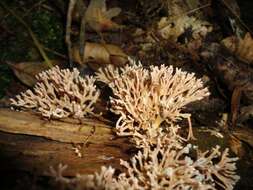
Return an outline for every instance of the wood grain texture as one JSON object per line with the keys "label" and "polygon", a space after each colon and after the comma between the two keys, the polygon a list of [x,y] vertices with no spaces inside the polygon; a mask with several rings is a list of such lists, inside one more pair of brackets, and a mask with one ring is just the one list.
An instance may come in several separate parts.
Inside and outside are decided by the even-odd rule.
{"label": "wood grain texture", "polygon": [[[121,168],[119,164],[120,159],[126,160],[132,155],[128,153],[133,149],[127,138],[116,138],[112,132],[112,127],[104,124],[100,121],[90,120],[82,121],[82,125],[71,121],[66,122],[58,121],[53,121],[43,120],[39,117],[31,113],[25,112],[17,112],[6,109],[0,109],[0,171],[22,170],[27,171],[41,175],[45,175],[51,165],[56,168],[60,163],[68,165],[68,167],[64,174],[65,176],[72,176],[78,173],[83,174],[90,174],[99,171],[103,165],[112,166],[116,168]],[[79,144],[82,157],[78,157],[73,148]]]}
{"label": "wood grain texture", "polygon": [[15,170],[28,171],[40,175],[47,175],[50,166],[57,168],[58,164],[61,163],[69,166],[63,174],[67,176],[73,176],[78,173],[83,174],[89,174],[100,171],[102,165],[112,166],[120,169],[119,160],[122,159],[126,160],[130,157],[128,153],[130,146],[124,141],[127,139],[115,139],[112,141],[92,143],[87,144],[81,149],[82,157],[78,157],[73,150],[73,144],[67,143],[63,143],[46,139],[41,137],[22,135],[12,134],[0,132],[0,171],[4,172],[17,171]]}
{"label": "wood grain texture", "polygon": [[81,121],[83,123],[80,123],[74,120],[64,121],[49,120],[45,120],[41,118],[33,113],[25,112],[19,112],[13,111],[9,109],[0,109],[0,131],[18,134],[24,134],[37,136],[41,136],[46,138],[62,142],[83,143],[90,135],[89,141],[94,143],[99,142],[113,138],[114,136],[112,132],[112,127],[103,123],[103,122],[92,119],[88,119]]}

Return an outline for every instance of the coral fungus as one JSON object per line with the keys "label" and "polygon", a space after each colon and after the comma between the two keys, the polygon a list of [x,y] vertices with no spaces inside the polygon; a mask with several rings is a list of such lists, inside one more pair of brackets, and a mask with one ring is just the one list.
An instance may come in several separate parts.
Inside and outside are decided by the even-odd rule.
{"label": "coral fungus", "polygon": [[[144,149],[132,158],[130,163],[125,161],[121,161],[121,164],[127,168],[127,174],[121,174],[119,179],[125,181],[133,186],[133,189],[166,189],[170,190],[181,189],[196,189],[200,190],[209,189],[215,189],[219,186],[223,189],[233,189],[233,187],[240,177],[235,174],[236,167],[234,162],[238,159],[236,158],[229,158],[227,149],[223,152],[221,158],[219,148],[218,146],[211,151],[208,151],[203,154],[199,152],[196,159],[191,158],[189,154],[192,148],[192,144],[189,144],[183,148],[178,150],[171,144],[162,148],[159,141],[155,149],[149,148]],[[215,164],[213,160],[220,158],[219,162]]]}
{"label": "coral fungus", "polygon": [[161,65],[160,67],[152,66],[150,68],[146,69],[141,66],[134,63],[133,66],[127,66],[123,68],[115,68],[111,66],[101,69],[97,73],[97,79],[108,84],[112,90],[114,95],[111,99],[111,111],[121,116],[120,117],[116,125],[119,135],[123,136],[130,135],[134,136],[140,133],[144,133],[148,130],[152,130],[156,136],[156,130],[160,127],[163,122],[170,124],[175,122],[183,118],[187,118],[189,123],[189,131],[188,138],[194,138],[193,136],[190,118],[190,114],[181,112],[182,108],[189,103],[199,100],[209,95],[208,89],[204,87],[202,81],[196,78],[193,73],[189,73],[185,72],[180,69]]}
{"label": "coral fungus", "polygon": [[33,90],[34,91],[29,90],[16,96],[16,99],[11,99],[12,105],[23,108],[34,109],[45,117],[50,118],[63,118],[68,117],[79,118],[83,118],[85,115],[93,113],[94,105],[99,96],[100,92],[96,88],[94,84],[95,80],[93,77],[87,77],[83,78],[79,75],[79,71],[74,68],[72,72],[68,69],[61,69],[57,66],[47,71],[45,71],[37,75],[36,77],[38,81]]}
{"label": "coral fungus", "polygon": [[[144,68],[139,64],[134,64],[131,66],[126,66],[122,68],[115,68],[111,65],[97,71],[97,79],[108,84],[113,91],[113,95],[110,99],[111,107],[111,111],[120,116],[116,124],[117,134],[121,136],[129,136],[134,142],[139,151],[130,161],[121,160],[121,164],[126,170],[118,175],[115,174],[115,168],[102,166],[101,172],[93,175],[80,175],[71,179],[63,177],[62,173],[66,166],[60,165],[57,171],[51,168],[51,175],[55,177],[61,184],[65,184],[69,189],[88,189],[93,190],[97,189],[124,190],[158,190],[162,189],[175,190],[192,190],[190,189],[203,190],[221,189],[232,190],[239,178],[235,172],[236,169],[235,162],[238,158],[228,158],[228,148],[221,152],[218,145],[210,151],[202,152],[191,144],[185,145],[185,138],[181,137],[177,131],[181,128],[175,123],[183,118],[188,119],[189,127],[189,131],[188,138],[193,138],[190,117],[190,113],[182,113],[182,109],[188,104],[201,99],[209,95],[208,89],[205,88],[201,80],[196,78],[193,74],[185,72],[180,69],[161,65],[160,67],[152,66],[148,68]],[[67,69],[60,70],[58,66],[52,69],[41,73],[37,76],[38,82],[33,91],[29,90],[17,96],[16,100],[12,99],[13,105],[36,110],[41,113],[44,117],[53,118],[72,117],[77,118],[81,118],[88,114],[93,114],[94,105],[100,93],[94,85],[95,79],[91,77],[81,78],[77,69],[71,71]]]}
{"label": "coral fungus", "polygon": [[[127,173],[122,173],[117,177],[114,176],[114,169],[110,167],[102,167],[101,172],[94,175],[80,175],[73,179],[62,178],[61,169],[57,172],[51,168],[51,173],[62,183],[67,185],[75,186],[75,189],[105,189],[122,190],[126,189],[139,190],[157,190],[161,189],[174,190],[179,190],[183,189],[188,190],[192,189],[201,190],[211,190],[220,189],[232,190],[239,178],[235,173],[236,168],[235,165],[236,158],[229,158],[227,148],[222,154],[219,150],[218,146],[211,151],[201,153],[190,144],[180,149],[176,148],[173,143],[166,146],[162,145],[158,137],[158,142],[156,148],[147,147],[138,152],[129,162],[121,160],[121,164],[127,169]],[[197,155],[195,159],[189,156],[191,151],[196,151]]]}

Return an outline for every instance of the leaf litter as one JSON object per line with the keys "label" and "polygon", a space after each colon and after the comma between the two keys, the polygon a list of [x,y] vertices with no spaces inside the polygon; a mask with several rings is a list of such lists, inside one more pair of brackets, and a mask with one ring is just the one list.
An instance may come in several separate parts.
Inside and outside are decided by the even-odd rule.
{"label": "leaf litter", "polygon": [[[217,99],[224,100],[224,96],[220,94],[217,88],[221,89],[226,98],[226,108],[220,111],[215,119],[220,120],[218,115],[224,113],[229,114],[228,127],[229,134],[234,134],[237,138],[231,141],[231,147],[238,156],[245,156],[242,149],[243,145],[242,141],[252,145],[252,138],[249,137],[245,138],[245,134],[251,135],[250,125],[248,122],[252,120],[253,114],[253,86],[252,79],[253,41],[250,33],[245,33],[244,37],[240,38],[234,36],[228,36],[217,26],[219,23],[205,16],[205,8],[199,10],[195,12],[187,13],[191,10],[205,5],[201,5],[199,1],[168,1],[168,5],[161,3],[158,11],[151,15],[151,12],[147,12],[152,19],[144,28],[142,23],[138,26],[131,24],[130,19],[141,18],[138,13],[133,11],[135,15],[126,17],[125,7],[128,3],[121,2],[115,5],[109,1],[101,0],[91,0],[88,4],[84,14],[85,22],[95,33],[95,34],[90,31],[83,31],[87,35],[85,43],[80,45],[84,48],[81,55],[79,49],[80,44],[74,42],[71,48],[71,52],[74,62],[79,64],[80,67],[88,66],[95,70],[108,64],[119,66],[124,66],[128,61],[128,55],[141,60],[147,61],[147,65],[154,64],[179,65],[186,70],[195,71],[200,75],[206,75],[208,78],[207,83],[211,86],[213,97],[210,99],[203,100],[205,105],[211,104],[212,98]],[[34,76],[38,73],[46,69],[44,63],[24,62],[13,64],[9,64],[18,79],[28,86],[32,86],[35,82]],[[105,38],[104,34],[112,35],[116,32],[122,36],[123,40],[115,41],[111,41]],[[112,19],[117,16],[125,25],[123,26]],[[133,34],[132,29],[142,31],[139,35]],[[224,14],[230,18],[232,17],[224,9]],[[231,1],[231,6],[237,7],[234,1]],[[240,125],[240,131],[247,131],[245,132],[235,132]],[[195,110],[196,114],[200,114],[196,105]],[[148,3],[151,8],[156,3]],[[211,49],[215,43],[217,48]],[[147,2],[144,0],[139,0],[143,3]],[[165,12],[165,15],[159,16]]]}

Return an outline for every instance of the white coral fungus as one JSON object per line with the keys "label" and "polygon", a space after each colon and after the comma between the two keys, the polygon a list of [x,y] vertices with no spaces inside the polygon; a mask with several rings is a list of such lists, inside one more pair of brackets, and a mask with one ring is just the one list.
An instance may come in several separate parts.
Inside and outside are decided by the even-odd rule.
{"label": "white coral fungus", "polygon": [[211,151],[201,153],[197,150],[197,154],[195,159],[189,156],[190,152],[194,151],[191,144],[189,144],[183,148],[179,149],[179,150],[172,144],[163,147],[159,141],[156,148],[145,148],[138,152],[138,154],[133,157],[130,162],[121,160],[121,164],[127,169],[127,173],[121,173],[118,177],[114,176],[114,169],[110,167],[109,168],[103,167],[102,168],[101,172],[94,175],[80,175],[73,179],[64,178],[56,172],[52,172],[58,180],[65,184],[73,186],[79,190],[85,189],[118,190],[160,190],[164,189],[169,190],[213,190],[217,189],[232,190],[239,178],[235,173],[236,168],[235,165],[236,158],[229,158],[227,148],[222,154],[219,150],[218,146]]}
{"label": "white coral fungus", "polygon": [[16,106],[30,109],[34,109],[45,117],[50,118],[66,118],[64,117],[82,118],[88,114],[93,114],[94,104],[98,98],[100,93],[96,88],[94,84],[95,80],[93,77],[88,77],[82,78],[79,74],[79,72],[75,67],[72,72],[68,69],[61,69],[57,66],[49,70],[41,73],[36,76],[38,81],[33,90],[29,90],[16,96],[16,99],[11,99],[11,104]]}
{"label": "white coral fungus", "polygon": [[183,118],[187,118],[189,123],[189,133],[188,138],[194,138],[192,132],[190,118],[190,114],[186,113],[181,113],[182,108],[191,102],[197,101],[209,95],[208,89],[204,87],[202,81],[196,78],[194,74],[185,72],[178,68],[174,69],[171,65],[170,67],[163,65],[159,66],[152,66],[147,69],[143,68],[141,65],[133,64],[133,66],[128,66],[119,69],[112,66],[108,66],[102,69],[97,72],[97,79],[108,84],[112,90],[114,95],[111,99],[111,111],[121,116],[120,117],[117,123],[116,127],[118,131],[118,135],[124,136],[127,135],[136,135],[136,133],[144,133],[147,129],[155,131],[164,121],[170,124],[182,119]]}
{"label": "white coral fungus", "polygon": [[[221,153],[218,146],[209,152],[202,153],[198,152],[196,159],[191,158],[189,154],[192,148],[192,144],[189,144],[180,150],[175,149],[173,144],[161,147],[159,141],[155,149],[144,149],[132,158],[130,163],[125,161],[121,161],[121,164],[127,168],[127,173],[119,175],[119,179],[125,181],[123,182],[129,184],[136,189],[152,189],[157,190],[162,189],[175,190],[179,190],[183,189],[188,190],[192,189],[203,190],[216,189],[219,187],[228,190],[232,190],[234,186],[239,179],[235,172],[236,169],[235,162],[238,158],[229,158],[227,149],[223,152],[221,158],[220,157]],[[219,161],[215,164],[214,161],[217,157]]]}

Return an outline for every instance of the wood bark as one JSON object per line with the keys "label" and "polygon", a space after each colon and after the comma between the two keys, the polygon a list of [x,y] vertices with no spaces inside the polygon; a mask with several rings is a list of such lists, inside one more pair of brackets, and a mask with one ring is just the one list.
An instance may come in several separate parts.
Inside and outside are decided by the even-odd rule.
{"label": "wood bark", "polygon": [[[0,170],[6,172],[20,170],[28,171],[40,175],[46,175],[51,165],[55,168],[61,163],[69,166],[63,174],[67,176],[73,176],[77,174],[89,174],[100,171],[102,165],[111,166],[118,169],[122,169],[119,163],[121,159],[128,160],[136,151],[131,144],[128,138],[116,138],[112,131],[113,127],[105,124],[103,122],[92,119],[83,120],[82,123],[73,121],[56,121],[44,120],[35,114],[27,112],[18,112],[7,109],[0,109]],[[219,138],[211,134],[216,132],[206,128],[205,130],[194,128],[194,134],[198,141],[191,142],[204,151],[219,145],[223,148],[231,146],[232,151],[237,144],[228,143],[229,135],[223,134],[224,138]],[[239,139],[242,135],[245,141],[252,139],[250,135],[245,136],[239,129],[233,132]],[[74,149],[78,146],[82,157],[78,157]]]}
{"label": "wood bark", "polygon": [[56,120],[46,120],[41,118],[34,113],[28,112],[21,112],[13,111],[9,109],[0,109],[0,131],[18,134],[24,134],[37,136],[41,136],[49,139],[56,140],[61,142],[84,143],[86,138],[90,137],[89,141],[94,143],[110,139],[114,137],[111,126],[107,125],[102,122],[95,119],[86,119],[81,121],[71,120],[60,121]]}
{"label": "wood bark", "polygon": [[[84,121],[80,124],[72,122],[52,121],[44,120],[34,114],[27,112],[17,112],[6,109],[0,109],[0,137],[0,165],[1,170],[11,170],[9,169],[31,171],[40,175],[44,175],[46,171],[49,171],[49,167],[52,166],[56,168],[60,163],[69,165],[64,175],[72,176],[78,173],[87,174],[93,173],[100,170],[102,165],[112,166],[116,168],[120,168],[119,161],[121,158],[125,160],[129,158],[129,152],[131,146],[126,138],[116,138],[112,132],[112,127],[106,125],[99,121],[89,119]],[[74,150],[78,145],[82,156],[83,157],[78,157]]]}

